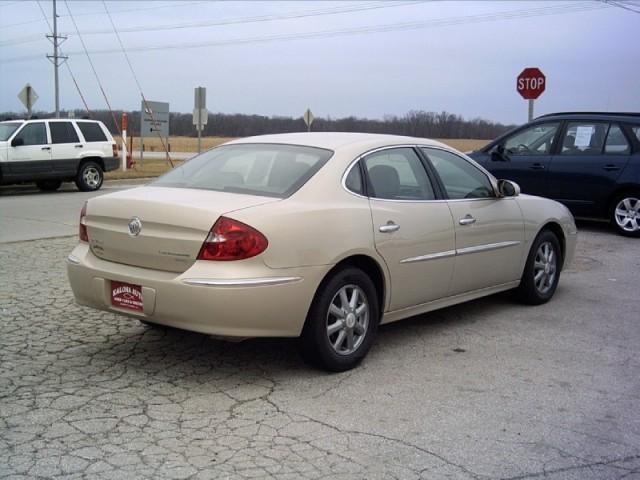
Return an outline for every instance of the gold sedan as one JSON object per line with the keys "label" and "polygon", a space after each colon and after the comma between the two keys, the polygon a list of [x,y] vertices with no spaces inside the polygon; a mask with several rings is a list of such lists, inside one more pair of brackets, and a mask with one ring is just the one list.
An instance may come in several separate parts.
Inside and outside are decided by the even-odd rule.
{"label": "gold sedan", "polygon": [[371,346],[379,325],[513,288],[524,302],[538,305],[552,298],[562,270],[573,257],[577,233],[572,215],[564,206],[551,200],[520,194],[517,184],[497,179],[468,157],[438,142],[419,138],[349,133],[302,133],[254,137],[231,142],[199,155],[146,186],[90,199],[82,209],[79,228],[80,242],[67,259],[69,280],[78,304],[131,316],[149,325],[159,324],[225,337],[299,336],[304,359],[335,372],[356,366]]}

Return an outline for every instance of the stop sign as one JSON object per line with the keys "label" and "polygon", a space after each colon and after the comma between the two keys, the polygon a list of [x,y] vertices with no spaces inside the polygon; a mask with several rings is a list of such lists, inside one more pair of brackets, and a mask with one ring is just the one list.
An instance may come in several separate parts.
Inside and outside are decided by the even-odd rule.
{"label": "stop sign", "polygon": [[523,70],[517,78],[517,90],[524,99],[532,100],[536,99],[545,91],[546,81],[545,75],[536,67],[530,67]]}

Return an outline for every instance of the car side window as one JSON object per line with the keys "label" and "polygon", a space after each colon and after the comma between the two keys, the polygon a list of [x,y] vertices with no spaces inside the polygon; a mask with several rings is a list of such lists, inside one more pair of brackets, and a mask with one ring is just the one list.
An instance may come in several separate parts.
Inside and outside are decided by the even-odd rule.
{"label": "car side window", "polygon": [[75,143],[79,142],[78,136],[71,122],[49,122],[49,126],[52,139],[52,143],[56,144],[71,143]]}
{"label": "car side window", "polygon": [[605,154],[630,154],[630,146],[621,128],[616,124],[612,124],[609,129],[606,140],[605,145]]}
{"label": "car side window", "polygon": [[34,145],[44,145],[48,143],[47,140],[46,130],[44,122],[37,122],[33,123],[29,123],[24,126],[20,132],[16,135],[15,139],[23,139],[23,146]]}
{"label": "car side window", "polygon": [[632,127],[632,131],[636,137],[639,142],[640,142],[640,126],[634,126],[636,127]]}
{"label": "car side window", "polygon": [[560,123],[554,122],[535,125],[524,129],[505,140],[504,145],[505,153],[510,156],[529,155],[549,155],[551,151],[558,127]]}
{"label": "car side window", "polygon": [[604,142],[608,127],[608,124],[595,122],[569,122],[567,126],[562,142],[561,155],[598,155],[602,153]]}
{"label": "car side window", "polygon": [[364,196],[364,183],[362,178],[362,174],[360,168],[359,163],[355,163],[347,175],[345,179],[345,187],[350,191]]}
{"label": "car side window", "polygon": [[429,159],[440,177],[447,193],[449,199],[460,199],[491,198],[495,196],[492,184],[488,176],[469,161],[459,156],[444,150],[429,148],[422,149]]}
{"label": "car side window", "polygon": [[409,147],[400,147],[380,151],[369,155],[364,159],[370,188],[370,196],[383,199],[404,200],[431,200],[435,199],[434,191],[423,164],[414,150]]}
{"label": "car side window", "polygon": [[86,142],[106,142],[107,140],[106,136],[98,123],[90,122],[77,122],[77,125],[82,133],[84,137]]}

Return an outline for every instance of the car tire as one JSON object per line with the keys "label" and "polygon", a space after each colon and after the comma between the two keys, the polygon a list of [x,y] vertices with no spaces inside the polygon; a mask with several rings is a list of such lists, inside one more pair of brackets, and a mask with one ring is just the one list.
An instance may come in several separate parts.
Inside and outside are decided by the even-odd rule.
{"label": "car tire", "polygon": [[553,296],[558,284],[563,261],[560,243],[556,235],[549,230],[542,230],[534,241],[527,259],[520,285],[516,291],[518,298],[524,303],[531,305],[539,305],[548,302]]}
{"label": "car tire", "polygon": [[640,238],[640,192],[629,192],[619,196],[612,202],[610,213],[610,220],[613,227],[618,233],[624,236]]}
{"label": "car tire", "polygon": [[100,165],[93,161],[87,161],[81,165],[77,173],[75,181],[77,188],[81,191],[95,191],[101,188],[104,178],[104,174]]}
{"label": "car tire", "polygon": [[49,192],[58,190],[62,183],[61,180],[50,179],[46,180],[37,181],[36,184],[39,190]]}
{"label": "car tire", "polygon": [[367,353],[374,340],[380,318],[378,297],[375,286],[367,274],[358,268],[348,267],[335,273],[321,284],[312,303],[300,340],[301,355],[306,362],[329,371],[338,372],[349,370],[357,366]]}

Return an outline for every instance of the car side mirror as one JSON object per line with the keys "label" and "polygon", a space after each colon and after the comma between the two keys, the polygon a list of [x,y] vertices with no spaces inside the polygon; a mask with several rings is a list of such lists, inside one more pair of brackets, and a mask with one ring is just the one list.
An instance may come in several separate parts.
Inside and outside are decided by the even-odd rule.
{"label": "car side mirror", "polygon": [[509,160],[508,156],[506,154],[505,149],[503,145],[497,145],[491,152],[491,160],[494,161],[499,161],[504,162]]}
{"label": "car side mirror", "polygon": [[11,146],[14,147],[23,146],[24,144],[24,139],[20,137],[19,137],[12,139]]}
{"label": "car side mirror", "polygon": [[497,187],[498,185],[498,192],[501,197],[515,197],[520,194],[521,190],[518,184],[512,181],[508,180],[500,179],[502,180],[498,180]]}

